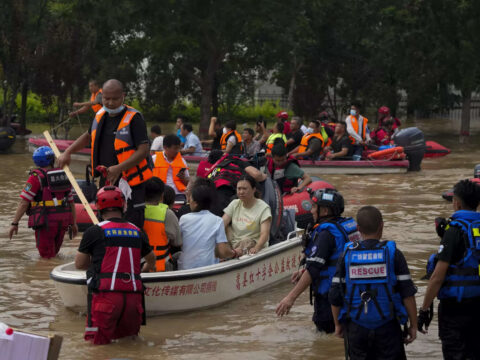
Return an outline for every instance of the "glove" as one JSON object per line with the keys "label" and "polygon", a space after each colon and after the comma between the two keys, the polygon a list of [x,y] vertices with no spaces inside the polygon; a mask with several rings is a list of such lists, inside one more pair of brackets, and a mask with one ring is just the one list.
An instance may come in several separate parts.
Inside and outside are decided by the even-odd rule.
{"label": "glove", "polygon": [[[418,316],[418,331],[423,332],[427,330],[433,318],[434,313],[433,306],[433,302],[428,310],[423,310],[420,308]],[[423,330],[423,326],[425,326],[425,330]]]}
{"label": "glove", "polygon": [[443,238],[444,232],[445,234],[445,229],[448,223],[448,222],[446,219],[441,217],[437,217],[436,219],[435,217],[435,226],[437,234],[439,237]]}

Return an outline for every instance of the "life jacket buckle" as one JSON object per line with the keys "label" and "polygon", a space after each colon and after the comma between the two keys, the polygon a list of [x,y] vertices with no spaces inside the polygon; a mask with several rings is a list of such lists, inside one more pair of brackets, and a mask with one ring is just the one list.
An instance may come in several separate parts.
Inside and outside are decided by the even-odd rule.
{"label": "life jacket buckle", "polygon": [[121,279],[124,283],[130,283],[132,280],[132,275],[129,273],[123,273],[123,275]]}

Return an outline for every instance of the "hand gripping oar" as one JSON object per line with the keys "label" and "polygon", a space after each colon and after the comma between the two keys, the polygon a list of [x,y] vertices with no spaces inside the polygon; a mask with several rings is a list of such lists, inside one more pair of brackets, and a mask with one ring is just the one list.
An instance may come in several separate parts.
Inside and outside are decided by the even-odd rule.
{"label": "hand gripping oar", "polygon": [[[65,165],[63,168],[69,180],[86,210],[91,219],[94,225],[99,223],[99,222],[96,216],[91,208],[82,191],[70,169],[68,165]],[[50,134],[47,129],[43,134],[50,146],[54,152],[57,159],[61,154]]]}

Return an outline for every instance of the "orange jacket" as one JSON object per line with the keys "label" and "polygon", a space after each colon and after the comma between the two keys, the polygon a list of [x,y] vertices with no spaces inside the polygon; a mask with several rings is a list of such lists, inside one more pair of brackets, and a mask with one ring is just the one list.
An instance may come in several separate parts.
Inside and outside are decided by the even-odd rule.
{"label": "orange jacket", "polygon": [[156,259],[156,272],[165,271],[165,263],[167,258],[171,258],[169,241],[168,240],[165,229],[165,219],[168,206],[162,203],[157,205],[146,205],[145,212],[145,217],[143,229],[148,236],[149,242],[153,249]]}
{"label": "orange jacket", "polygon": [[[239,133],[235,130],[232,130],[227,133],[222,135],[221,139],[220,140],[221,149],[224,150],[226,150],[227,145],[227,141],[230,136],[235,136],[237,140],[237,144],[234,146],[238,151],[234,153],[241,152],[242,148],[242,139]],[[233,148],[232,151],[233,153]]]}
{"label": "orange jacket", "polygon": [[[121,163],[127,160],[136,151],[130,129],[130,124],[134,116],[139,111],[126,105],[127,109],[118,126],[114,143],[118,163]],[[123,170],[123,175],[130,186],[136,186],[146,181],[152,177],[151,160],[150,164],[146,157],[140,163],[124,172]],[[104,116],[108,116],[102,107],[97,113],[92,123],[91,136],[91,154],[92,176],[97,165],[103,165],[95,163],[97,162],[100,137],[99,135],[104,122]]]}
{"label": "orange jacket", "polygon": [[[100,89],[96,92],[91,94],[90,102],[94,102],[96,98],[99,93],[102,93],[102,89]],[[91,106],[92,110],[96,113],[102,108],[102,104],[95,104]]]}
{"label": "orange jacket", "polygon": [[321,133],[313,133],[311,134],[305,134],[302,138],[298,152],[298,153],[302,153],[306,151],[307,150],[310,139],[314,137],[319,139],[322,143],[322,148],[329,145],[331,143],[331,139],[327,139],[327,144],[325,144],[325,141]]}
{"label": "orange jacket", "polygon": [[170,164],[165,158],[164,152],[155,152],[156,156],[153,172],[153,176],[160,178],[165,184],[166,182],[169,168],[172,168],[172,173],[173,181],[179,192],[184,192],[186,188],[185,184],[180,180],[177,176],[181,168],[185,168],[186,167],[182,157],[180,153],[178,153],[174,160]]}
{"label": "orange jacket", "polygon": [[[352,126],[356,133],[360,135],[365,142],[366,138],[366,134],[368,119],[364,117],[363,118],[363,125],[360,133],[359,131],[359,127],[358,118],[351,115],[346,119],[350,118]],[[348,136],[352,142],[352,144],[355,144],[356,140],[352,136]]]}

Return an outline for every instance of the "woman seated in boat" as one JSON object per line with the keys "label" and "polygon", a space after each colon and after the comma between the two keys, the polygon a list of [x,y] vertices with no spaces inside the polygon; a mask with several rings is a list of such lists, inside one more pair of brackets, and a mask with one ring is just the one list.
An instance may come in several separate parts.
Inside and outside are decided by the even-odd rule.
{"label": "woman seated in boat", "polygon": [[254,178],[247,174],[241,176],[237,183],[237,193],[238,199],[233,200],[224,210],[223,220],[225,228],[229,235],[229,239],[231,244],[234,249],[243,253],[248,252],[253,255],[268,245],[268,240],[270,231],[272,216],[270,206],[262,200],[257,198],[259,194],[256,187],[256,182]]}
{"label": "woman seated in boat", "polygon": [[203,182],[196,182],[187,193],[187,196],[192,212],[184,215],[180,219],[180,228],[183,241],[182,251],[178,259],[178,269],[183,270],[216,264],[220,259],[239,257],[240,254],[232,249],[228,243],[222,218],[212,214],[209,210],[213,203],[215,198],[215,191],[213,185],[207,185],[202,178]]}

